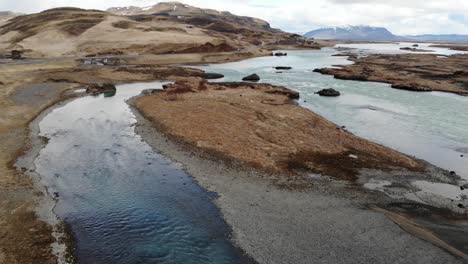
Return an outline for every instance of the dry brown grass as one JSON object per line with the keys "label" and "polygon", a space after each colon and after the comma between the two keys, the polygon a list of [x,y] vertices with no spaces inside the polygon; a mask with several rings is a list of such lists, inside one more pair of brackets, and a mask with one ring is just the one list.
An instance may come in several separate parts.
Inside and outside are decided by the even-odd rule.
{"label": "dry brown grass", "polygon": [[95,26],[103,21],[103,18],[82,18],[84,19],[71,20],[60,23],[60,26],[61,30],[72,36],[78,36],[82,34],[89,29]]}
{"label": "dry brown grass", "polygon": [[135,27],[135,23],[130,21],[124,20],[120,20],[122,21],[113,22],[112,25],[113,27],[123,29],[129,29]]}

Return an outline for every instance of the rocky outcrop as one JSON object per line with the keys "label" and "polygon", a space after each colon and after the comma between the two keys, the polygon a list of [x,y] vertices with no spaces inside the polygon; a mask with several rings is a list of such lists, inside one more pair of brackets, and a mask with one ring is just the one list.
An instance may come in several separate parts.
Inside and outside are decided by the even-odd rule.
{"label": "rocky outcrop", "polygon": [[285,66],[276,66],[278,67],[273,67],[277,70],[291,70],[292,68],[293,67]]}
{"label": "rocky outcrop", "polygon": [[247,81],[256,82],[260,81],[260,77],[256,74],[252,74],[252,75],[247,76],[242,79],[243,81]]}
{"label": "rocky outcrop", "polygon": [[340,92],[335,90],[331,88],[327,88],[329,89],[323,89],[316,93],[319,94],[321,96],[332,97],[336,97],[341,95]]}

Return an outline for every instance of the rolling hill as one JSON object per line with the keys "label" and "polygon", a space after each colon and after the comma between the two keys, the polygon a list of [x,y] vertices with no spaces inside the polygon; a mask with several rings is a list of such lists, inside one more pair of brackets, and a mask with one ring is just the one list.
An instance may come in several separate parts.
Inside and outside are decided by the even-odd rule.
{"label": "rolling hill", "polygon": [[207,9],[202,9],[175,2],[168,2],[145,8],[130,7],[118,8],[112,8],[107,11],[81,9],[68,7],[51,9],[34,14],[12,16],[8,13],[8,19],[0,20],[0,53],[6,53],[12,50],[20,50],[30,57],[87,56],[91,55],[122,54],[158,54],[179,53],[226,52],[264,48],[268,49],[275,45],[292,45],[317,48],[317,44],[298,35],[271,28],[268,22],[259,19],[234,15],[230,13]]}

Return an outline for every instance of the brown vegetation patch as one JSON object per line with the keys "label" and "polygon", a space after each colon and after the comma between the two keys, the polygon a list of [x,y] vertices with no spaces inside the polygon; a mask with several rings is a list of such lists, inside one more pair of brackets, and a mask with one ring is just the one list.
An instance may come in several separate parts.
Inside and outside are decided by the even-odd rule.
{"label": "brown vegetation patch", "polygon": [[215,45],[209,42],[202,45],[194,47],[192,47],[176,51],[173,53],[199,53],[220,52],[231,52],[237,50],[237,49],[230,45],[226,43],[222,43],[217,45]]}
{"label": "brown vegetation patch", "polygon": [[152,31],[161,32],[173,32],[186,33],[188,32],[184,29],[179,27],[151,27],[143,29],[144,32],[154,32]]}
{"label": "brown vegetation patch", "polygon": [[215,21],[215,22],[206,27],[206,29],[221,32],[232,33],[237,34],[241,34],[247,30],[241,27],[237,26],[236,26],[231,23],[226,22],[222,21]]}
{"label": "brown vegetation patch", "polygon": [[[310,151],[302,151],[289,155],[289,157],[283,161],[285,168],[289,171],[312,171],[319,174],[326,175],[341,179],[352,181],[356,180],[360,170],[363,169],[390,170],[401,166],[401,164],[385,157],[378,157],[368,153],[350,148],[349,150],[339,153],[333,153],[333,154]],[[411,168],[412,171],[415,168]]]}
{"label": "brown vegetation patch", "polygon": [[296,176],[303,170],[320,173],[347,180],[354,180],[360,169],[366,168],[375,169],[390,169],[394,167],[412,170],[422,170],[421,164],[411,158],[392,150],[357,137],[339,128],[332,123],[306,109],[298,106],[290,98],[287,92],[296,93],[286,88],[264,84],[236,83],[208,83],[195,79],[191,79],[166,86],[164,91],[144,96],[136,100],[135,105],[146,117],[154,122],[161,130],[170,136],[195,148],[224,159],[237,161],[268,172],[279,173],[292,180],[287,184],[299,183],[304,184],[303,178]]}
{"label": "brown vegetation patch", "polygon": [[355,58],[350,58],[355,64],[343,66],[340,68],[326,68],[313,70],[316,72],[332,75],[339,79],[366,81],[373,81],[391,83],[393,88],[414,91],[436,91],[449,92],[461,95],[468,95],[468,77],[465,73],[468,66],[468,54],[464,54],[440,57],[441,56],[430,54],[401,54],[397,55],[373,55],[365,57]]}
{"label": "brown vegetation patch", "polygon": [[112,25],[113,27],[123,29],[129,29],[135,27],[135,23],[130,21],[124,20],[119,20],[121,21],[113,22]]}
{"label": "brown vegetation patch", "polygon": [[89,18],[87,19],[83,18],[85,19],[80,19],[62,22],[60,25],[61,30],[67,33],[72,36],[78,36],[80,35],[89,29],[95,26],[103,21],[103,18]]}

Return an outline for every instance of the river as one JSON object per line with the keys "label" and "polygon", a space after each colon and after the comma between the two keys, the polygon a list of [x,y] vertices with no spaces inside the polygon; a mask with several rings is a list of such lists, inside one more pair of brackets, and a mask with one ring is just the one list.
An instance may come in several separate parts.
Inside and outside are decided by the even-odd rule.
{"label": "river", "polygon": [[[204,190],[177,164],[156,152],[135,133],[134,127],[136,119],[126,102],[130,98],[139,94],[145,89],[162,87],[162,82],[119,85],[115,97],[89,96],[76,99],[52,111],[39,122],[40,135],[50,139],[35,161],[36,172],[41,175],[41,183],[47,187],[50,194],[59,198],[54,212],[71,226],[76,242],[76,257],[79,263],[246,263],[251,262],[229,240],[230,231],[212,200],[215,195]],[[264,82],[287,86],[301,93],[300,104],[320,114],[328,119],[358,135],[420,158],[447,169],[456,171],[461,175],[468,178],[468,162],[461,155],[468,152],[468,98],[444,93],[417,93],[391,89],[388,84],[339,80],[312,71],[317,68],[350,63],[346,58],[333,56],[337,51],[330,48],[317,51],[290,51],[288,57],[264,57],[229,63],[200,67],[208,71],[225,74],[223,81],[238,81],[247,74],[258,73]],[[313,93],[329,86],[342,92],[342,96],[335,98],[322,98]],[[279,73],[272,66],[293,66],[292,70]]]}
{"label": "river", "polygon": [[[216,81],[239,81],[244,77],[253,73],[260,75],[262,82],[285,86],[300,92],[301,96],[300,104],[341,126],[346,126],[348,130],[357,135],[427,161],[438,166],[457,173],[468,180],[468,97],[439,92],[431,92],[423,93],[392,89],[389,84],[335,79],[335,77],[312,72],[315,68],[329,67],[333,65],[343,65],[352,63],[344,57],[331,56],[338,53],[335,49],[327,48],[321,50],[299,51],[288,51],[288,57],[264,57],[223,64],[215,64],[199,67],[204,70],[224,74],[225,78]],[[362,44],[340,45],[359,49],[368,53],[393,53],[398,51],[400,46],[411,46],[412,43],[398,44]],[[321,97],[313,93],[325,88],[334,88],[342,93],[341,97],[333,98]],[[289,66],[294,68],[289,71],[275,71],[274,66]],[[462,53],[439,48],[436,53],[445,54]],[[430,45],[425,43],[423,48]]]}
{"label": "river", "polygon": [[196,184],[183,170],[180,165],[173,162],[153,151],[134,131],[135,117],[127,104],[126,100],[141,93],[146,88],[161,88],[162,83],[156,83],[120,85],[116,95],[112,97],[98,96],[89,96],[77,99],[49,113],[39,124],[40,135],[50,139],[35,161],[36,172],[41,175],[41,183],[47,186],[50,194],[59,198],[54,212],[69,224],[76,240],[76,256],[78,263],[245,263],[250,262],[229,241],[230,230],[224,222],[212,200],[214,194],[208,193]]}

